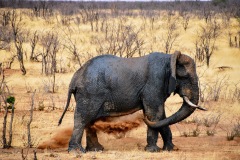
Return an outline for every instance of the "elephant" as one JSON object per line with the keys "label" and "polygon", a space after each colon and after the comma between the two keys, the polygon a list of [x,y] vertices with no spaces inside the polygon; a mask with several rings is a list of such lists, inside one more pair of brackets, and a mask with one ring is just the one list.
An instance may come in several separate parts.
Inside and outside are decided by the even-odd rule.
{"label": "elephant", "polygon": [[[197,105],[199,97],[198,77],[196,71],[196,66],[194,60],[190,57],[177,50],[172,54],[167,54],[158,52],[154,52],[141,57],[123,58],[112,55],[101,55],[93,58],[88,61],[74,73],[69,86],[67,102],[66,106],[59,121],[60,125],[69,105],[72,93],[76,102],[76,108],[74,112],[74,126],[72,135],[69,144],[68,151],[75,149],[79,149],[83,152],[90,151],[100,151],[104,149],[98,140],[96,130],[90,127],[98,120],[107,117],[128,115],[140,110],[142,110],[144,115],[144,120],[147,125],[147,144],[144,151],[155,152],[161,151],[157,144],[159,132],[163,140],[163,150],[169,151],[174,150],[175,146],[172,141],[172,134],[169,125],[177,123],[183,120],[192,114],[196,109],[205,110],[207,109]],[[177,112],[170,116],[166,117],[164,105],[166,100],[172,93],[178,94],[184,99],[181,107]],[[86,131],[86,148],[84,149],[81,144],[84,128]]]}

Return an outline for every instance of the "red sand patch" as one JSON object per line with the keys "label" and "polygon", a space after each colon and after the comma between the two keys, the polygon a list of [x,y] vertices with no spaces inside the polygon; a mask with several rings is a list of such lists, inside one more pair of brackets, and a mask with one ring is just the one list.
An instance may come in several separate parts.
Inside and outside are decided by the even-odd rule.
{"label": "red sand patch", "polygon": [[112,134],[125,133],[128,131],[132,130],[132,129],[140,126],[143,121],[142,120],[142,114],[139,112],[137,112],[137,113],[125,116],[119,117],[113,117],[105,118],[104,120],[100,120],[96,122],[95,123],[92,127],[93,128],[98,131],[101,131],[105,133]]}
{"label": "red sand patch", "polygon": [[47,149],[45,148],[49,149],[64,148],[68,146],[68,143],[70,139],[71,134],[72,136],[72,131],[73,131],[72,127],[66,127],[68,128],[64,128],[58,131],[53,137],[48,140],[43,142],[44,143],[39,144],[37,148],[40,149]]}
{"label": "red sand patch", "polygon": [[[110,134],[114,134],[114,135],[118,136],[119,133],[125,133],[133,129],[134,128],[139,127],[142,123],[142,114],[138,112],[137,113],[125,116],[119,117],[112,117],[103,119],[96,122],[95,123],[95,124],[91,127],[97,131],[99,131]],[[74,127],[67,127],[57,131],[57,132],[53,137],[48,140],[43,142],[44,143],[39,144],[37,148],[40,149],[47,149],[66,148],[68,145],[68,143],[72,134],[73,128]]]}

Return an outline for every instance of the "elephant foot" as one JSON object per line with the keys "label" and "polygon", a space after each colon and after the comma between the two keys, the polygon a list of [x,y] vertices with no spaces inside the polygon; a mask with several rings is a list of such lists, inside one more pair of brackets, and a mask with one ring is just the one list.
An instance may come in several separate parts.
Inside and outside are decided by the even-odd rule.
{"label": "elephant foot", "polygon": [[86,153],[86,150],[81,146],[69,145],[68,150],[68,152],[75,151],[79,149],[82,153]]}
{"label": "elephant foot", "polygon": [[89,151],[97,151],[95,152],[99,151],[103,151],[104,149],[104,148],[101,144],[97,144],[92,146],[88,145],[87,144],[86,150]]}
{"label": "elephant foot", "polygon": [[145,151],[152,152],[159,152],[160,150],[160,149],[157,145],[151,146],[147,145],[145,148]]}
{"label": "elephant foot", "polygon": [[166,151],[177,151],[178,150],[178,146],[177,148],[174,144],[170,143],[171,144],[166,144],[163,146],[163,150]]}

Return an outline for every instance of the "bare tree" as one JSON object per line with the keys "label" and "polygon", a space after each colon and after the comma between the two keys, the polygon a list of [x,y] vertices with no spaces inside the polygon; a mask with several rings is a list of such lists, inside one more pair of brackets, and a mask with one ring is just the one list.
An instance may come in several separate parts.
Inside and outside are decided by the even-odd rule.
{"label": "bare tree", "polygon": [[36,58],[40,55],[35,55],[35,49],[37,44],[39,40],[39,36],[37,32],[36,30],[30,38],[31,51],[30,58],[31,61],[38,61],[38,58]]}
{"label": "bare tree", "polygon": [[17,51],[17,57],[20,64],[20,68],[22,72],[23,76],[24,75],[26,74],[26,70],[24,64],[23,57],[24,51],[23,53],[23,48],[24,36],[22,27],[23,27],[22,17],[19,13],[18,15],[14,9],[11,14],[11,24],[13,36],[14,42],[15,47]]}
{"label": "bare tree", "polygon": [[4,11],[0,14],[2,18],[1,21],[2,26],[8,26],[10,23],[10,18],[11,12],[9,11]]}
{"label": "bare tree", "polygon": [[209,23],[207,22],[211,21],[211,19],[213,16],[213,12],[211,7],[213,7],[207,4],[203,7],[203,12],[202,10],[203,16],[204,18],[206,23]]}
{"label": "bare tree", "polygon": [[57,34],[53,33],[54,32],[50,32],[48,33],[42,37],[41,42],[43,47],[42,60],[42,73],[44,73],[47,75],[52,75],[53,80],[52,91],[54,94],[55,90],[56,75],[57,69],[57,54],[60,48],[60,40]]}
{"label": "bare tree", "polygon": [[0,50],[9,50],[10,48],[10,43],[12,38],[11,35],[10,18],[11,12],[9,11],[4,11],[0,13],[0,36],[1,34],[0,39]]}
{"label": "bare tree", "polygon": [[186,12],[183,12],[180,14],[181,18],[181,22],[183,27],[185,31],[187,30],[190,19],[190,15]]}
{"label": "bare tree", "polygon": [[232,47],[233,45],[232,38],[232,34],[234,34],[230,31],[228,31],[229,43],[229,47]]}
{"label": "bare tree", "polygon": [[171,18],[167,20],[166,27],[166,33],[163,34],[161,39],[162,39],[164,44],[163,44],[165,49],[165,53],[170,53],[172,48],[174,45],[176,41],[179,36],[179,33],[177,24],[175,23],[175,19]]}
{"label": "bare tree", "polygon": [[240,29],[239,31],[234,33],[234,31],[228,30],[229,47],[233,47],[240,48]]}
{"label": "bare tree", "polygon": [[222,8],[220,12],[222,20],[222,22],[225,27],[229,27],[230,23],[231,24],[230,20],[232,16],[233,18],[232,13],[233,12],[234,12],[231,7],[227,7],[229,8]]}
{"label": "bare tree", "polygon": [[63,31],[66,37],[66,43],[64,43],[64,46],[69,52],[70,53],[73,55],[74,59],[75,61],[76,59],[78,63],[81,68],[82,64],[81,59],[78,48],[77,47],[76,40],[73,40],[72,35],[71,29],[69,25],[68,27],[68,31],[70,32],[66,32],[66,31],[64,28]]}
{"label": "bare tree", "polygon": [[11,69],[12,65],[14,61],[17,56],[18,55],[11,54],[11,56],[5,61],[3,61],[2,66],[3,69]]}
{"label": "bare tree", "polygon": [[38,5],[37,4],[36,2],[32,9],[33,14],[35,17],[39,17],[40,15],[40,6]]}
{"label": "bare tree", "polygon": [[39,4],[40,10],[40,14],[42,9],[42,16],[45,17],[46,17],[49,9],[49,2],[45,1],[40,1]]}
{"label": "bare tree", "polygon": [[98,30],[99,22],[99,11],[97,7],[97,5],[96,7],[93,3],[91,4],[92,3],[85,5],[84,6],[80,11],[81,18],[83,23],[86,24],[88,22],[90,22],[91,27],[91,31],[95,31],[98,32],[99,28]]}
{"label": "bare tree", "polygon": [[200,28],[197,32],[196,41],[195,40],[196,51],[195,58],[199,61],[201,62],[206,61],[207,66],[209,67],[210,63],[210,59],[212,55],[217,48],[216,45],[216,41],[217,39],[220,35],[220,23],[219,25],[215,18],[213,21],[209,22],[204,26],[200,26]]}
{"label": "bare tree", "polygon": [[11,34],[11,28],[8,26],[0,26],[0,36],[1,34],[0,39],[0,50],[10,50]]}
{"label": "bare tree", "polygon": [[141,51],[144,44],[144,40],[140,38],[140,29],[136,31],[132,25],[125,25],[121,20],[117,25],[117,27],[115,23],[110,24],[106,24],[105,29],[105,43],[103,43],[103,40],[97,37],[93,39],[92,43],[97,44],[97,51],[99,54],[106,53],[117,55],[121,57],[131,57],[135,55],[136,53],[140,56],[142,56],[142,51]]}
{"label": "bare tree", "polygon": [[52,75],[57,72],[57,59],[56,61],[57,54],[60,48],[60,40],[57,34],[52,32],[47,32],[41,39],[41,43],[43,47],[42,60],[42,73],[45,73],[47,75]]}

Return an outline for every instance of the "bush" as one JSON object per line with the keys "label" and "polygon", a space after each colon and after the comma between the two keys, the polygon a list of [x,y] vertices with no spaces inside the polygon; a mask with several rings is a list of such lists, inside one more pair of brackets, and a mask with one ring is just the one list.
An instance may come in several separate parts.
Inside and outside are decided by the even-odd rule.
{"label": "bush", "polygon": [[39,101],[38,108],[39,111],[44,111],[45,106],[44,105],[44,101]]}
{"label": "bush", "polygon": [[7,99],[7,103],[12,104],[16,103],[15,102],[15,97],[11,96],[10,95]]}

